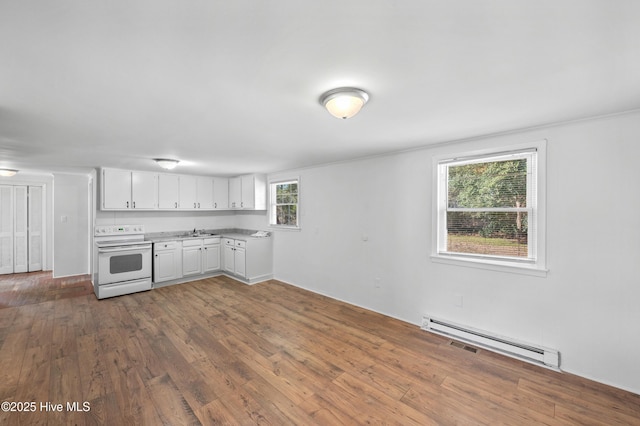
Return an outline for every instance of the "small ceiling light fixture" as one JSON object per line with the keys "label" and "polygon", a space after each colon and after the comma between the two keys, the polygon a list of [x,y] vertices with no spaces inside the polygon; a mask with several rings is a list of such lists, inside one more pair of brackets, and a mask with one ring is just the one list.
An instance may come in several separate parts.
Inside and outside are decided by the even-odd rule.
{"label": "small ceiling light fixture", "polygon": [[15,175],[18,171],[19,170],[12,169],[0,168],[0,176],[5,177],[11,177]]}
{"label": "small ceiling light fixture", "polygon": [[320,103],[327,109],[330,114],[338,118],[346,119],[352,117],[357,114],[369,99],[369,95],[364,91],[360,89],[349,87],[343,87],[331,90],[323,94],[320,99]]}
{"label": "small ceiling light fixture", "polygon": [[167,170],[170,170],[176,167],[179,162],[179,160],[158,158],[153,160],[161,167]]}

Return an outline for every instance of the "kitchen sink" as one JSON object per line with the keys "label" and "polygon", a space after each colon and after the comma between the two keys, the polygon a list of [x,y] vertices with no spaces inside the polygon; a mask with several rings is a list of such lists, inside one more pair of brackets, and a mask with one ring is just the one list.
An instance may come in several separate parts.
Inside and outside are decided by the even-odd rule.
{"label": "kitchen sink", "polygon": [[219,234],[208,233],[204,232],[188,232],[181,235],[184,237],[204,237],[219,236]]}

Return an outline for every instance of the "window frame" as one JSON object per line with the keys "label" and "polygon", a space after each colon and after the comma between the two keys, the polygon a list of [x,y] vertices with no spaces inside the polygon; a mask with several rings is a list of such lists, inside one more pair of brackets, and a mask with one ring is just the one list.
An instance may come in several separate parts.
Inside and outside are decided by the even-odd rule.
{"label": "window frame", "polygon": [[[270,180],[268,185],[269,191],[269,206],[268,215],[269,227],[274,229],[291,230],[301,230],[301,216],[300,212],[301,200],[301,190],[300,177],[296,175],[295,177],[281,178]],[[296,183],[298,188],[297,192],[296,215],[296,221],[297,225],[294,226],[275,223],[277,203],[276,190],[277,185],[285,184],[288,183]]]}
{"label": "window frame", "polygon": [[[533,143],[486,148],[470,151],[459,151],[433,156],[433,193],[432,248],[431,259],[435,262],[467,267],[471,267],[508,272],[520,273],[546,277],[546,139]],[[446,246],[447,184],[447,165],[458,164],[458,165],[494,161],[500,161],[500,156],[506,159],[510,156],[523,157],[535,151],[533,172],[528,178],[527,205],[526,209],[531,212],[528,218],[528,258],[523,258],[466,253],[446,252]]]}

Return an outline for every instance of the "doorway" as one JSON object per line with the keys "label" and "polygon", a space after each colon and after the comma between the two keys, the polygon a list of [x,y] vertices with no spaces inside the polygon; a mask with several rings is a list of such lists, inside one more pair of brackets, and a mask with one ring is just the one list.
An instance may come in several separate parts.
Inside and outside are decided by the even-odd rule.
{"label": "doorway", "polygon": [[42,186],[32,185],[0,185],[0,274],[6,274],[37,271],[43,270],[43,243],[44,227],[43,196],[44,192]]}

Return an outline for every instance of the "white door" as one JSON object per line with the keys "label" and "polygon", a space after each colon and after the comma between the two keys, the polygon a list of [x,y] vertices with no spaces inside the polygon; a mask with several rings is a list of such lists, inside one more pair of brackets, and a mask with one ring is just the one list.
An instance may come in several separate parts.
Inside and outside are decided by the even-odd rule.
{"label": "white door", "polygon": [[201,274],[202,268],[202,251],[201,247],[189,247],[183,249],[183,276]]}
{"label": "white door", "polygon": [[29,255],[28,268],[29,272],[35,271],[39,271],[43,269],[43,231],[43,192],[42,187],[30,186],[28,198],[28,227]]}
{"label": "white door", "polygon": [[28,186],[14,186],[14,201],[15,205],[14,226],[14,273],[28,272],[28,213],[27,208]]}
{"label": "white door", "polygon": [[190,176],[181,175],[179,178],[179,209],[195,209],[197,206],[197,200],[196,202],[197,194],[197,181],[195,176]]}
{"label": "white door", "polygon": [[132,172],[131,180],[132,184],[131,196],[132,200],[132,208],[137,209],[155,209],[157,204],[157,196],[158,192],[157,181],[157,174],[148,172]]}
{"label": "white door", "polygon": [[229,207],[233,209],[239,209],[241,206],[241,201],[242,197],[241,192],[241,177],[234,177],[229,179]]}
{"label": "white door", "polygon": [[172,250],[157,251],[155,254],[154,267],[154,282],[161,282],[175,279],[177,278],[176,267],[178,252],[176,249]]}
{"label": "white door", "polygon": [[224,267],[225,271],[227,271],[231,273],[235,273],[235,251],[233,246],[229,245],[225,245],[224,248]]}
{"label": "white door", "polygon": [[4,185],[0,185],[0,274],[8,274],[13,273],[14,264],[13,259],[14,248],[13,247],[13,222],[14,210],[13,201],[14,195],[13,186]]}
{"label": "white door", "polygon": [[213,209],[229,209],[229,179],[222,177],[214,177],[213,180]]}
{"label": "white door", "polygon": [[127,209],[131,208],[131,172],[129,171],[112,169],[103,169],[103,209]]}
{"label": "white door", "polygon": [[246,249],[239,247],[235,247],[235,273],[242,277],[246,277]]}
{"label": "white door", "polygon": [[220,269],[220,243],[215,245],[209,245],[204,247],[203,266],[203,272],[205,273],[215,271]]}
{"label": "white door", "polygon": [[253,175],[246,175],[241,177],[241,203],[240,207],[244,209],[254,209],[255,187],[255,181]]}
{"label": "white door", "polygon": [[178,175],[160,174],[158,178],[158,194],[159,199],[158,201],[160,209],[177,209],[179,200],[179,179]]}
{"label": "white door", "polygon": [[6,185],[0,185],[0,274],[18,273],[42,270],[43,266],[43,188],[38,186]]}
{"label": "white door", "polygon": [[213,209],[213,178],[209,177],[197,177],[197,209]]}

